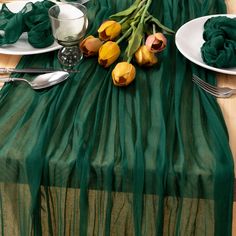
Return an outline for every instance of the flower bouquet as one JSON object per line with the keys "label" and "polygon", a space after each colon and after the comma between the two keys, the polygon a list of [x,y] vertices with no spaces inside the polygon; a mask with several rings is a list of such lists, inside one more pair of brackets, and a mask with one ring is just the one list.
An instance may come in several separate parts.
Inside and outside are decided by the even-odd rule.
{"label": "flower bouquet", "polygon": [[153,0],[136,0],[130,7],[109,17],[110,18],[101,24],[97,31],[98,33],[98,37],[90,35],[83,40],[80,44],[80,48],[85,57],[95,56],[98,55],[98,63],[105,68],[106,68],[113,64],[121,56],[121,48],[119,45],[122,41],[126,41],[126,47],[123,53],[123,57],[121,62],[117,63],[112,72],[112,77],[114,85],[119,86],[126,86],[132,82],[135,78],[136,71],[135,66],[130,62],[133,58],[138,66],[152,66],[158,63],[157,54],[165,49],[167,45],[167,40],[164,34],[174,34],[172,30],[165,26],[157,19],[148,12],[148,10]]}

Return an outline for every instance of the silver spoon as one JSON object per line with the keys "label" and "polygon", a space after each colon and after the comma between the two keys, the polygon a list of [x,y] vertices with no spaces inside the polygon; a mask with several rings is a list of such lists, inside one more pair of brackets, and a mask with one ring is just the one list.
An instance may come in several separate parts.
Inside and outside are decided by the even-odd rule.
{"label": "silver spoon", "polygon": [[49,87],[57,84],[65,80],[69,77],[69,73],[64,71],[58,71],[56,72],[41,74],[37,76],[31,81],[29,81],[23,78],[0,78],[0,82],[5,82],[22,81],[27,83],[34,89],[41,89]]}

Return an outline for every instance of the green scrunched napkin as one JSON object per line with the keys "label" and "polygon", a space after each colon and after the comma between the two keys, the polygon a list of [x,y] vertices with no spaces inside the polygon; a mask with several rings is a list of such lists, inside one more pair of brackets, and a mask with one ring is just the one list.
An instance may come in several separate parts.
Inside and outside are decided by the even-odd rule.
{"label": "green scrunched napkin", "polygon": [[218,17],[213,17],[209,19],[205,22],[204,27],[203,38],[205,41],[201,48],[202,58],[205,63],[211,66],[220,68],[235,67],[236,65],[236,18],[230,18],[226,16],[216,16]]}
{"label": "green scrunched napkin", "polygon": [[25,6],[20,12],[16,13],[11,12],[4,3],[0,12],[0,45],[11,44],[15,43],[19,38],[23,32],[27,32],[28,36],[28,41],[33,47],[38,48],[43,48],[51,45],[55,41],[52,35],[50,22],[48,14],[48,9],[55,4],[45,0],[45,1],[33,3],[29,2]]}

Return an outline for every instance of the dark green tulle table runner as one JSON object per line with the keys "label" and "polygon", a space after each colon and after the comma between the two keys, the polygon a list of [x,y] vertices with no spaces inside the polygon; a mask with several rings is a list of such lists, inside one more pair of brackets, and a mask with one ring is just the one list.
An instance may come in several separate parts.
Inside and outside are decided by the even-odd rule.
{"label": "dark green tulle table runner", "polygon": [[[0,93],[0,181],[0,235],[152,235],[203,235],[230,236],[232,224],[233,182],[234,178],[233,161],[228,141],[227,131],[221,111],[215,99],[194,86],[191,80],[193,72],[210,82],[215,83],[215,74],[192,64],[177,51],[173,35],[168,37],[168,46],[161,55],[159,65],[149,69],[137,68],[136,81],[126,88],[114,87],[111,77],[112,67],[106,70],[98,65],[95,58],[82,60],[78,67],[80,73],[71,75],[69,80],[51,88],[35,91],[23,83],[6,84]],[[189,20],[204,15],[227,12],[223,0],[186,1],[182,0],[161,0],[152,2],[151,12],[167,26],[177,31],[179,27]],[[90,23],[88,34],[96,31],[102,20],[107,18],[111,14],[128,7],[133,1],[103,0],[91,0],[88,6]],[[55,51],[43,54],[23,57],[17,68],[36,66],[60,68]],[[15,74],[31,80],[31,75]]]}

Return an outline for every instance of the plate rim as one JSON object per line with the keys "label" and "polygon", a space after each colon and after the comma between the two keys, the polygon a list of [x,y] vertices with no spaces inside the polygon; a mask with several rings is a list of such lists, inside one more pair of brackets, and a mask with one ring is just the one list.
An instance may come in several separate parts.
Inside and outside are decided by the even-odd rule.
{"label": "plate rim", "polygon": [[[219,68],[208,65],[205,62],[197,60],[191,56],[186,53],[179,44],[179,40],[180,36],[182,30],[190,24],[190,25],[194,22],[204,20],[203,24],[205,23],[207,19],[214,17],[221,16],[227,16],[232,17],[230,18],[236,17],[236,14],[229,14],[225,13],[227,14],[215,14],[198,17],[187,22],[182,25],[177,31],[175,35],[175,43],[177,48],[182,55],[189,60],[195,64],[206,69],[208,69],[217,72],[232,75],[236,75],[236,67],[226,68]],[[203,34],[203,31],[202,32]],[[235,70],[232,70],[233,69]]]}

